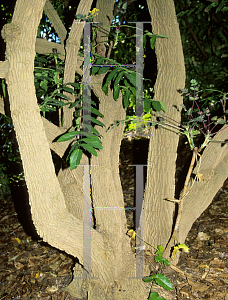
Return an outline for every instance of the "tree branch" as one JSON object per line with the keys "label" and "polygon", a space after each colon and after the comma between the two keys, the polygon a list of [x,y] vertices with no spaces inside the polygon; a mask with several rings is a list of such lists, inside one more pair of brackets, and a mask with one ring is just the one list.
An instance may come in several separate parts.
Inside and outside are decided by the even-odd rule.
{"label": "tree branch", "polygon": [[46,2],[44,6],[44,10],[52,24],[52,25],[57,33],[61,43],[63,44],[65,40],[67,35],[67,31],[60,18],[55,9],[49,0],[46,0]]}

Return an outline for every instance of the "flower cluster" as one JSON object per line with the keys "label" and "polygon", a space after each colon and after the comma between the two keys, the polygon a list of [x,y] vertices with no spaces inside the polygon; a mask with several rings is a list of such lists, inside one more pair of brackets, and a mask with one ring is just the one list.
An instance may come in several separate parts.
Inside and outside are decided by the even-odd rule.
{"label": "flower cluster", "polygon": [[89,13],[87,16],[82,14],[75,15],[75,18],[81,21],[83,21],[92,22],[94,17],[98,15],[98,13],[99,9],[94,8],[91,12],[90,10]]}

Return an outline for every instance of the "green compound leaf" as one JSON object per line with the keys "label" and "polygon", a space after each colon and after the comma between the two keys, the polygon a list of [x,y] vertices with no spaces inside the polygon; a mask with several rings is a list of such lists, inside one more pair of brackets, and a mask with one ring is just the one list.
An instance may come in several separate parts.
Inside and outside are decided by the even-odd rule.
{"label": "green compound leaf", "polygon": [[41,80],[40,86],[43,90],[47,91],[48,87],[48,81],[46,80],[42,81]]}
{"label": "green compound leaf", "polygon": [[167,266],[171,265],[170,264],[170,263],[167,259],[163,258],[163,263]]}
{"label": "green compound leaf", "polygon": [[88,130],[88,132],[85,132],[81,131],[80,134],[83,135],[91,137],[91,136],[95,135],[100,137],[104,137],[101,135],[100,135],[98,131],[92,126],[87,124],[83,124],[83,128],[85,129],[86,127]]}
{"label": "green compound leaf", "polygon": [[56,95],[61,98],[63,99],[70,100],[72,100],[70,98],[65,95],[61,93],[57,93]]}
{"label": "green compound leaf", "polygon": [[157,254],[159,255],[155,256],[155,261],[161,263],[163,263],[163,259],[162,254]]}
{"label": "green compound leaf", "polygon": [[129,87],[130,91],[131,89],[132,95],[136,96],[136,88],[131,86],[131,84]]}
{"label": "green compound leaf", "polygon": [[143,281],[147,283],[149,283],[153,281],[154,279],[153,280],[152,276],[148,276],[144,278],[143,277]]}
{"label": "green compound leaf", "polygon": [[156,37],[165,38],[169,38],[169,36],[158,34],[156,34]]}
{"label": "green compound leaf", "polygon": [[171,265],[170,264],[170,263],[167,259],[163,258],[162,254],[163,255],[161,252],[160,255],[159,253],[156,257],[155,255],[155,261],[160,263],[163,264],[163,263],[167,266]]}
{"label": "green compound leaf", "polygon": [[54,74],[53,79],[56,85],[59,83],[59,74],[61,73],[57,72],[54,72]]}
{"label": "green compound leaf", "polygon": [[[161,245],[158,246],[158,251],[163,252],[164,251],[164,247]],[[157,251],[156,253],[158,253]]]}
{"label": "green compound leaf", "polygon": [[76,101],[75,102],[70,104],[70,108],[72,108],[76,106],[81,103],[82,100],[81,99]]}

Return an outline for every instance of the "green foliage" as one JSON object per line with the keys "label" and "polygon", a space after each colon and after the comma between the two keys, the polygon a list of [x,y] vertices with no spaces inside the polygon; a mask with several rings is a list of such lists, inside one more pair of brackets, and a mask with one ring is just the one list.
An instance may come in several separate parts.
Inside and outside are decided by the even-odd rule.
{"label": "green foliage", "polygon": [[[144,88],[144,93],[143,106],[144,112],[142,116],[135,116],[135,94],[131,94],[130,93],[132,92],[128,89],[126,93],[128,92],[130,95],[128,104],[128,110],[129,108],[133,111],[127,115],[125,121],[123,120],[118,120],[115,124],[111,124],[110,129],[116,128],[114,127],[120,125],[125,125],[124,133],[126,133],[130,131],[136,131],[136,126],[142,130],[146,130],[147,132],[149,131],[151,126],[154,126],[158,124],[156,121],[151,122],[152,112],[152,111],[161,113],[161,111],[166,112],[166,107],[163,101],[156,101],[150,98],[150,94],[148,90]],[[125,91],[123,92],[123,101],[125,101]],[[135,89],[134,92],[135,93]]]}
{"label": "green foliage", "polygon": [[107,61],[109,65],[118,65],[114,67],[106,66],[93,66],[91,74],[94,75],[98,75],[102,74],[107,73],[103,81],[102,89],[107,96],[108,94],[108,87],[111,85],[113,88],[113,96],[115,101],[119,98],[120,92],[124,95],[124,106],[125,108],[129,106],[130,99],[133,94],[135,97],[136,83],[136,72],[129,69],[121,66],[121,64],[114,60],[106,58],[106,59],[95,53],[92,54],[95,58],[94,64],[99,65],[104,64],[104,61]]}
{"label": "green foliage", "polygon": [[43,116],[45,117],[46,112],[56,112],[58,107],[62,107],[70,103],[69,102],[65,102],[62,100],[68,100],[70,99],[62,92],[75,93],[73,88],[80,89],[79,83],[68,83],[67,85],[63,85],[63,68],[64,66],[62,61],[58,59],[58,54],[50,54],[48,55],[36,55],[35,66],[35,73],[34,71],[36,93],[39,105],[41,111]]}
{"label": "green foliage", "polygon": [[203,89],[210,88],[216,88],[222,91],[226,90],[228,74],[227,63],[227,46],[228,48],[227,36],[228,26],[226,14],[228,10],[227,1],[225,0],[211,1],[199,1],[195,0],[191,1],[179,0],[175,0],[175,3],[182,41],[184,53],[187,79],[187,87],[189,87],[191,78],[195,78],[199,84]]}
{"label": "green foliage", "polygon": [[[103,150],[102,142],[99,138],[100,136],[97,130],[93,127],[88,126],[90,130],[91,128],[91,133],[82,130],[69,132],[61,136],[57,141],[58,142],[66,141],[71,140],[74,138],[78,137],[78,140],[73,144],[67,157],[70,163],[70,166],[71,170],[76,169],[79,164],[82,156],[83,150],[87,151],[91,154],[95,156],[97,156],[96,148],[97,149]],[[98,125],[104,126],[104,124],[95,119],[91,117],[91,118],[94,123],[98,123]],[[83,128],[86,128],[85,124],[84,124]]]}
{"label": "green foliage", "polygon": [[[64,134],[58,138],[57,142],[60,142],[72,140],[71,147],[67,156],[67,160],[69,161],[71,170],[76,168],[80,163],[83,152],[97,156],[96,149],[101,150],[103,149],[100,139],[101,137],[98,131],[94,127],[95,125],[104,126],[102,122],[96,119],[97,116],[102,117],[103,116],[96,107],[96,103],[82,98],[81,92],[81,79],[79,75],[76,75],[75,82],[63,85],[63,77],[64,63],[58,59],[58,54],[53,53],[48,55],[37,55],[35,63],[35,84],[37,97],[42,115],[53,121],[53,116],[49,113],[54,113],[66,105],[75,110],[74,118],[74,123],[75,125],[73,130]],[[63,93],[66,92],[75,95],[75,102],[70,102],[68,97]]]}
{"label": "green foliage", "polygon": [[[94,75],[106,74],[102,84],[102,88],[105,94],[108,95],[109,87],[110,85],[115,101],[122,93],[123,99],[123,104],[124,108],[131,108],[127,110],[127,114],[134,115],[135,108],[135,104],[136,90],[138,93],[142,90],[138,84],[136,89],[136,77],[137,75],[134,68],[128,68],[123,66],[122,64],[133,64],[135,60],[135,40],[136,36],[135,31],[135,25],[128,25],[127,23],[123,24],[122,21],[116,19],[113,23],[115,26],[110,26],[111,31],[109,36],[107,36],[106,46],[112,49],[111,56],[115,59],[105,58],[93,52],[95,48],[92,44],[92,69],[91,74]],[[144,97],[143,105],[144,107],[144,112],[149,113],[152,109],[156,111],[166,111],[164,103],[152,100],[151,94],[147,93],[147,97]],[[145,46],[147,38],[150,43],[150,47],[155,48],[156,38],[169,38],[166,36],[157,34],[155,35],[148,30],[145,30],[145,32],[142,36],[144,40]],[[128,11],[122,11],[122,2],[118,1],[116,5],[116,13],[124,14]],[[99,28],[99,26],[92,27],[92,40],[95,40],[95,33]],[[148,86],[150,83],[144,79],[144,87]],[[113,41],[113,46],[107,46],[108,42],[110,45]],[[103,29],[101,34],[105,34],[105,29]],[[82,18],[81,14],[78,18]],[[118,65],[117,67],[111,65]],[[146,89],[149,90],[149,87]],[[101,65],[103,66],[96,66]]]}
{"label": "green foliage", "polygon": [[[106,95],[108,95],[108,87],[110,84],[113,88],[113,96],[115,100],[117,100],[121,91],[123,98],[123,104],[126,109],[135,98],[136,94],[136,77],[138,74],[139,81],[141,84],[142,79],[139,74],[132,70],[128,68],[123,66],[115,60],[101,57],[101,56],[95,53],[92,54],[95,58],[94,65],[100,65],[105,63],[103,62],[108,62],[109,66],[93,66],[92,71],[92,75],[98,74],[102,74],[107,73],[107,74],[103,81],[102,88]],[[160,110],[166,111],[165,104],[161,101],[154,101],[146,97],[144,106],[145,106],[144,110],[147,112],[151,109],[151,105],[156,111],[162,111]],[[167,36],[161,35],[154,35],[147,31],[144,37],[148,36],[153,44],[153,48],[155,46],[155,42],[157,37],[167,38]],[[110,68],[109,64],[117,65],[119,66]],[[137,91],[141,91],[141,86],[137,86]]]}
{"label": "green foliage", "polygon": [[4,24],[9,23],[11,22],[12,14],[12,9],[11,5],[8,5],[11,3],[4,3],[0,4],[0,17],[1,19]]}
{"label": "green foliage", "polygon": [[165,264],[167,266],[171,265],[170,264],[170,263],[167,259],[163,258],[163,253],[164,249],[162,245],[159,245],[158,248],[157,253],[156,251],[155,261],[160,263],[161,264]]}
{"label": "green foliage", "polygon": [[[155,261],[159,263],[160,263],[160,267],[159,271],[155,274],[148,276],[144,278],[143,279],[144,282],[155,282],[160,286],[164,288],[169,291],[169,290],[173,290],[173,285],[170,281],[165,275],[161,274],[163,264],[164,265],[169,266],[170,264],[170,263],[167,259],[163,258],[163,253],[164,249],[160,244],[160,247],[159,245],[155,254]],[[156,292],[152,292],[152,291],[150,293],[149,300],[160,300],[164,299],[165,300],[165,298],[158,296],[160,295]],[[153,285],[152,288],[152,290],[153,289]]]}
{"label": "green foliage", "polygon": [[[96,119],[96,117],[105,117],[95,108],[96,104],[93,100],[91,103],[86,99],[81,99],[80,101],[76,101],[77,104],[74,103],[73,106],[76,110],[75,111],[75,123],[74,130],[64,134],[58,138],[57,142],[60,142],[72,140],[71,148],[67,156],[67,160],[69,161],[71,170],[75,169],[80,163],[82,157],[82,153],[88,153],[91,155],[97,156],[97,150],[103,150],[102,143],[100,139],[102,137],[99,133],[94,127],[96,125],[103,127],[106,126],[102,122]],[[81,106],[81,100],[84,103]]]}
{"label": "green foliage", "polygon": [[146,282],[150,282],[155,280],[156,283],[167,290],[173,290],[173,286],[172,284],[166,276],[161,274],[156,274],[145,278],[144,281]]}
{"label": "green foliage", "polygon": [[[109,50],[111,40],[113,44],[111,55],[112,59],[104,58],[94,53],[92,54],[93,64],[119,64],[117,67],[103,66],[92,66],[92,75],[106,74],[101,87],[107,96],[110,86],[115,100],[121,95],[123,96],[123,105],[127,110],[126,131],[136,130],[136,122],[141,124],[145,129],[152,125],[164,126],[165,118],[161,112],[166,112],[166,107],[162,101],[154,101],[149,82],[144,80],[144,99],[143,103],[144,115],[135,118],[136,76],[135,70],[124,67],[120,64],[134,64],[135,60],[135,25],[128,24],[127,19],[138,21],[142,16],[149,17],[148,9],[135,3],[127,7],[126,3],[122,1],[117,1],[116,6],[114,20],[110,29],[111,33],[107,38],[106,45]],[[180,0],[176,5],[182,33],[182,38],[184,47],[188,79],[193,73],[201,74],[196,76],[197,84],[203,87],[211,81],[213,86],[227,76],[227,69],[222,70],[222,64],[225,59],[224,50],[228,46],[224,33],[228,26],[224,21],[223,13],[228,10],[224,0],[205,4],[198,1],[188,1]],[[35,63],[35,83],[39,105],[42,115],[50,120],[64,105],[68,105],[75,110],[75,126],[72,137],[77,141],[72,142],[73,149],[70,153],[75,154],[67,157],[71,161],[78,161],[83,151],[96,155],[96,149],[101,149],[98,142],[94,143],[96,138],[100,138],[99,133],[94,131],[95,124],[103,126],[102,122],[98,121],[99,111],[94,103],[91,108],[91,117],[92,127],[82,128],[82,124],[86,124],[82,114],[83,110],[81,104],[82,99],[79,92],[81,88],[81,79],[78,75],[74,82],[63,86],[63,77],[64,63],[58,57],[58,53],[49,55],[37,55]],[[183,106],[186,118],[190,117],[181,130],[187,137],[191,147],[194,147],[194,137],[201,132],[200,127],[208,116],[208,105],[210,102],[210,116],[212,121],[219,125],[225,122],[215,112],[222,103],[223,113],[227,113],[225,109],[226,94],[217,93],[217,97],[224,97],[223,103],[214,96],[209,95],[209,89],[207,89],[202,96],[193,95],[185,97],[195,105],[190,109],[186,109],[188,101]],[[97,12],[94,8],[88,15],[74,15],[71,8],[65,1],[55,0],[53,3],[63,22],[67,23],[70,17],[86,21],[92,21]],[[145,51],[145,59],[150,56],[155,46],[157,38],[169,38],[163,35],[153,34],[150,29],[146,29],[143,35],[144,45],[149,45]],[[44,30],[47,39],[56,40],[56,34],[48,19],[44,13],[38,33],[39,37]],[[206,61],[202,59],[202,54],[192,40],[191,34],[185,20],[186,16],[201,45],[205,47],[205,52],[210,54]],[[151,111],[160,112],[160,119],[156,122],[150,122]],[[75,93],[75,103],[70,103],[64,92]],[[202,112],[197,115],[197,108],[196,101],[201,102]],[[92,40],[94,41],[98,26],[92,28]],[[191,81],[190,88],[194,93],[198,92]],[[213,21],[213,14],[221,21],[219,24]],[[113,124],[112,128],[119,124],[123,124],[123,119]],[[94,138],[93,142],[87,135],[88,131]],[[207,135],[205,140],[210,140],[210,134]],[[64,135],[69,139],[69,131]],[[93,50],[96,46],[92,45]],[[209,33],[209,39],[206,33]],[[207,18],[210,22],[206,22]],[[140,91],[140,87],[136,90]]]}
{"label": "green foliage", "polygon": [[[108,95],[109,87],[112,89],[114,101],[118,99],[121,93],[123,97],[123,104],[124,108],[133,107],[133,111],[134,109],[133,104],[137,96],[136,91],[140,92],[142,87],[138,85],[136,90],[136,75],[141,83],[143,78],[140,78],[140,74],[138,74],[133,70],[123,66],[115,60],[109,58],[105,58],[101,56],[96,53],[92,53],[93,61],[92,60],[93,65],[91,73],[93,76],[102,74],[106,74],[103,81],[102,85],[102,89],[106,95]],[[156,111],[166,111],[166,107],[162,101],[155,101],[150,98],[149,93],[145,93],[146,96],[143,104],[144,106],[144,111],[148,113],[152,111],[152,109]],[[79,150],[78,149],[83,147],[84,149],[88,150],[91,154],[96,155],[95,149],[84,145],[84,143],[82,144],[79,143],[75,145],[76,157],[78,159]],[[153,34],[147,31],[143,38],[149,37],[154,48],[156,39],[153,39]],[[115,44],[120,37],[125,37],[126,41],[126,34],[119,34],[119,28],[116,31],[116,39]],[[141,118],[144,120],[142,121],[148,123],[150,115],[147,114]],[[112,128],[121,123],[123,124],[123,122],[118,120],[116,124],[112,124]],[[127,26],[123,25],[129,29],[136,29],[132,26]],[[165,37],[167,36],[161,35],[156,35],[156,37]],[[132,121],[134,119],[128,118],[128,121]],[[132,125],[132,130],[136,124]],[[93,120],[96,125],[98,123]],[[82,137],[83,135],[82,131],[81,133]],[[57,140],[61,142],[61,139]],[[80,18],[83,16],[78,16]],[[99,124],[101,126],[104,124]]]}
{"label": "green foliage", "polygon": [[123,2],[123,0],[118,0],[120,1],[116,1],[115,10],[115,15],[119,15],[117,16],[124,15],[126,13],[127,7],[128,6],[127,2]]}
{"label": "green foliage", "polygon": [[93,22],[93,18],[97,15],[99,10],[95,8],[91,11],[90,11],[88,15],[85,15],[81,14],[75,15],[75,18],[81,21]]}
{"label": "green foliage", "polygon": [[9,182],[7,174],[7,169],[5,165],[5,163],[0,163],[0,197],[4,197],[3,198],[10,194],[9,186]]}
{"label": "green foliage", "polygon": [[155,48],[156,40],[158,37],[163,38],[170,38],[167,36],[159,34],[155,34],[155,35],[148,31],[147,30],[143,36],[145,40],[146,37],[149,37],[150,41],[151,50],[152,49],[154,49]]}
{"label": "green foliage", "polygon": [[0,114],[0,129],[1,127],[0,134],[0,193],[3,197],[10,194],[9,183],[14,183],[24,179],[24,174],[15,172],[15,164],[21,164],[20,156],[18,150],[15,154],[14,147],[14,141],[12,137],[13,127],[11,120],[5,116]]}
{"label": "green foliage", "polygon": [[125,127],[125,131],[129,132],[130,131],[136,131],[136,124],[142,128],[144,130],[149,130],[151,125],[151,114],[146,114],[141,117],[135,116],[126,116]]}
{"label": "green foliage", "polygon": [[[13,138],[13,126],[10,118],[4,115],[0,114],[0,195],[3,197],[9,196],[10,192],[9,184],[19,182],[20,180],[24,180],[24,176],[23,172],[18,172],[14,166],[18,164],[21,165],[21,161],[19,152],[14,150],[16,149],[15,145],[15,141]],[[6,88],[5,79],[1,79],[1,92],[4,98],[6,95]]]}
{"label": "green foliage", "polygon": [[156,292],[151,292],[149,297],[148,300],[165,300],[165,298],[161,296],[158,296],[160,295]]}
{"label": "green foliage", "polygon": [[[194,138],[200,133],[204,135],[204,141],[199,148],[202,149],[211,141],[211,137],[219,131],[214,131],[216,127],[221,128],[221,124],[222,125],[226,124],[226,116],[228,112],[225,108],[227,98],[227,94],[216,90],[207,89],[205,90],[200,90],[198,82],[194,78],[190,82],[190,94],[187,89],[181,90],[185,98],[188,98],[189,102],[192,103],[190,109],[187,109],[185,105],[181,105],[183,108],[185,115],[185,120],[182,126],[182,134],[186,135],[191,149],[194,149],[195,145],[194,142]],[[219,100],[215,102],[213,97],[209,97],[200,100],[200,93],[204,94],[205,91],[209,92],[216,92],[220,96]],[[220,116],[214,114],[213,107],[218,105],[218,103],[221,107],[220,113],[217,107],[216,112],[220,114]],[[198,102],[203,104],[199,106]]]}
{"label": "green foliage", "polygon": [[[194,140],[196,136],[200,134],[204,136],[204,141],[198,147],[200,152],[212,139],[212,136],[216,134],[221,128],[221,126],[227,123],[226,118],[228,112],[225,108],[226,103],[227,99],[227,93],[221,92],[216,90],[208,89],[204,90],[200,90],[198,82],[194,79],[190,81],[190,93],[187,88],[179,91],[183,93],[184,97],[188,99],[189,109],[187,109],[185,105],[180,105],[184,111],[184,119],[182,125],[161,113],[156,112],[158,116],[156,121],[152,122],[151,125],[160,127],[169,128],[177,133],[185,135],[192,150],[196,147]],[[216,93],[220,96],[219,100],[215,102],[213,97],[208,97],[205,99],[198,94],[208,92]],[[219,115],[215,115],[213,111],[213,106],[216,106],[218,103],[221,107],[220,113],[216,107],[216,112]],[[205,108],[205,103],[210,105]],[[199,106],[200,100],[202,105]],[[215,127],[217,131],[215,133]]]}

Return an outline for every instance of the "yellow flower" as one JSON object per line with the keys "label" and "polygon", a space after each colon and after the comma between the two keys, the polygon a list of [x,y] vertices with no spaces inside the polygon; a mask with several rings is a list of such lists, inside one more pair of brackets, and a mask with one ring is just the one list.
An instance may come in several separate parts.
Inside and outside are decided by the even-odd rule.
{"label": "yellow flower", "polygon": [[93,17],[94,17],[98,15],[98,11],[100,10],[95,8],[91,11],[89,11],[89,15],[86,17],[90,17],[88,16]]}
{"label": "yellow flower", "polygon": [[180,244],[176,246],[175,245],[173,252],[173,258],[175,258],[177,253],[178,253],[180,249],[184,249],[182,250],[187,253],[189,252],[189,248],[184,244]]}

